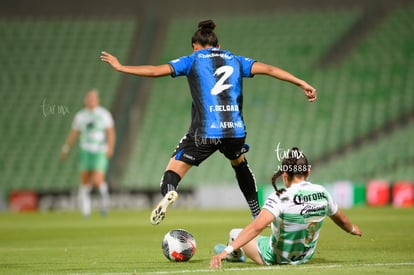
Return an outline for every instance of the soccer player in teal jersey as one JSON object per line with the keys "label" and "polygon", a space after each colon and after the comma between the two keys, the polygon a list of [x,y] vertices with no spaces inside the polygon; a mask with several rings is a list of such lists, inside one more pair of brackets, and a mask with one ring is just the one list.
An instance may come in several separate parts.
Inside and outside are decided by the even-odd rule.
{"label": "soccer player in teal jersey", "polygon": [[295,84],[301,88],[310,102],[316,100],[316,90],[306,82],[279,68],[259,62],[246,57],[235,55],[231,52],[220,49],[217,37],[214,32],[215,24],[211,19],[199,23],[198,28],[192,38],[193,53],[158,66],[145,65],[139,66],[123,66],[116,57],[106,52],[102,52],[101,60],[110,64],[115,70],[139,76],[158,77],[171,75],[173,77],[186,76],[188,81],[192,97],[192,118],[190,128],[178,145],[167,166],[161,181],[161,192],[164,197],[151,213],[150,220],[152,224],[157,224],[163,220],[168,206],[176,200],[178,196],[176,190],[179,183],[192,166],[197,166],[218,150],[229,160],[234,170],[240,188],[249,206],[252,216],[255,217],[259,214],[260,210],[255,179],[244,155],[247,148],[245,144],[246,132],[242,113],[243,97],[242,80],[257,74],[266,75]]}
{"label": "soccer player in teal jersey", "polygon": [[[262,265],[287,264],[300,264],[308,262],[314,254],[323,221],[328,216],[343,230],[353,235],[363,236],[358,226],[353,224],[338,207],[334,200],[324,187],[307,181],[310,171],[310,166],[306,157],[298,148],[294,147],[283,160],[272,180],[274,187],[277,177],[282,176],[286,189],[277,190],[268,197],[258,217],[243,229],[234,229],[230,231],[229,245],[216,245],[215,249],[217,254],[211,258],[210,268],[220,268],[222,260],[235,261],[242,261],[244,254],[255,262]],[[262,236],[258,235],[270,224],[272,232],[270,236]]]}

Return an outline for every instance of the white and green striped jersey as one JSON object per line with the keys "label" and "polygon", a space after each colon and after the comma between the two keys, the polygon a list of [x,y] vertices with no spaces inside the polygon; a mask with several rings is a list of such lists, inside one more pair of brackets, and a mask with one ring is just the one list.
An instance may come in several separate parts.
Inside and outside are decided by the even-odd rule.
{"label": "white and green striped jersey", "polygon": [[271,212],[275,218],[271,225],[272,231],[272,235],[270,239],[270,244],[276,257],[277,263],[282,264],[286,263],[291,264],[300,264],[309,261],[313,255],[315,251],[319,234],[324,218],[335,214],[338,208],[332,197],[323,186],[304,181],[304,182],[293,184],[284,192],[279,196],[275,193],[271,194],[265,202],[263,208]]}
{"label": "white and green striped jersey", "polygon": [[106,130],[113,127],[114,123],[113,118],[110,112],[106,109],[102,107],[98,106],[92,110],[85,108],[76,113],[74,120],[73,119],[72,129],[80,131],[80,149],[90,152],[95,153],[105,152],[107,149]]}

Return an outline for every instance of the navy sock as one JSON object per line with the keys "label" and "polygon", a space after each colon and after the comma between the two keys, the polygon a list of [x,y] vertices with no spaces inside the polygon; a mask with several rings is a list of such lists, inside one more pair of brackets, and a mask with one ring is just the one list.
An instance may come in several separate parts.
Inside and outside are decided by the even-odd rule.
{"label": "navy sock", "polygon": [[233,166],[239,186],[248,204],[253,217],[256,217],[260,212],[260,207],[258,201],[258,196],[255,178],[246,160],[237,166]]}
{"label": "navy sock", "polygon": [[161,184],[160,189],[161,189],[161,193],[164,197],[169,191],[174,191],[176,190],[181,179],[181,177],[176,173],[174,171],[168,170],[169,171],[165,171],[163,176],[161,180]]}

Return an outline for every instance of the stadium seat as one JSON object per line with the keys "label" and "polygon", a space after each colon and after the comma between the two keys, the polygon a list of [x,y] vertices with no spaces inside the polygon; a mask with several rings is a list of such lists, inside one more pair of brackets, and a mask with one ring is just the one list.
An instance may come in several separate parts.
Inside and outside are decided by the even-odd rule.
{"label": "stadium seat", "polygon": [[[120,78],[99,62],[99,54],[102,49],[116,50],[119,57],[123,59],[127,56],[136,26],[136,21],[127,19],[123,20],[59,19],[43,20],[31,19],[0,19],[0,27],[2,38],[0,45],[0,56],[3,65],[9,69],[1,72],[0,90],[4,92],[5,99],[0,102],[0,112],[2,116],[2,142],[7,145],[0,157],[1,191],[6,193],[10,190],[29,188],[36,191],[47,190],[70,190],[78,186],[77,150],[73,151],[66,163],[59,163],[60,149],[69,131],[74,114],[82,107],[83,97],[88,89],[96,87],[101,91],[102,106],[111,107]],[[44,102],[52,108],[52,112],[45,114],[42,106]],[[58,113],[59,107],[66,108],[70,113]]]}

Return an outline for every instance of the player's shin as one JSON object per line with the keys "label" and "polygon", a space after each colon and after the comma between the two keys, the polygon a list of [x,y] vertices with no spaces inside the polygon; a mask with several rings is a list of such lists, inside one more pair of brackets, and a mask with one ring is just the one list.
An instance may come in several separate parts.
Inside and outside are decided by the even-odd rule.
{"label": "player's shin", "polygon": [[251,213],[254,218],[260,213],[260,208],[258,200],[258,196],[255,178],[252,171],[249,166],[246,160],[237,166],[233,166],[238,183],[241,190],[249,206]]}
{"label": "player's shin", "polygon": [[79,187],[78,200],[79,198],[79,203],[82,215],[85,217],[87,217],[90,215],[91,211],[91,203],[90,192],[92,188],[90,185],[87,185],[83,184]]}
{"label": "player's shin", "polygon": [[108,186],[106,182],[103,182],[99,187],[99,192],[101,196],[101,213],[102,215],[106,215],[109,209],[110,198],[109,197]]}

